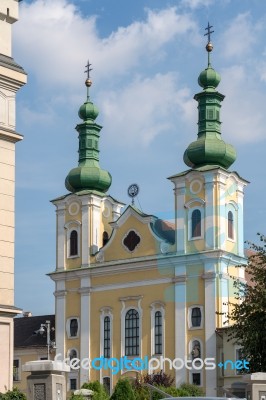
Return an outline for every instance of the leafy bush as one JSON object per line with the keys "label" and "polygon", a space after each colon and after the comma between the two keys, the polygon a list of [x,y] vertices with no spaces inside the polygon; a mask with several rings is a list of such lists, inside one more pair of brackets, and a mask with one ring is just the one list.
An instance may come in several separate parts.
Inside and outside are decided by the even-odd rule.
{"label": "leafy bush", "polygon": [[146,383],[153,385],[168,387],[172,386],[174,382],[174,377],[161,371],[159,372],[161,373],[153,374],[147,374],[143,376],[143,382]]}
{"label": "leafy bush", "polygon": [[84,400],[84,397],[81,395],[76,395],[72,394],[69,400]]}
{"label": "leafy bush", "polygon": [[5,394],[1,393],[0,394],[0,400],[27,400],[27,399],[24,393],[23,393],[16,388],[12,388],[14,389],[11,391],[7,391]]}
{"label": "leafy bush", "polygon": [[[109,398],[109,397],[103,385],[98,381],[90,381],[92,382],[84,383],[82,386],[82,388],[87,389],[94,391],[93,400],[108,400]],[[79,400],[78,398],[77,400]]]}
{"label": "leafy bush", "polygon": [[196,385],[187,383],[184,383],[180,385],[180,389],[185,390],[188,394],[184,396],[199,397],[205,396],[203,389]]}
{"label": "leafy bush", "polygon": [[128,379],[119,379],[115,387],[115,389],[110,399],[111,400],[136,400],[132,386],[129,381]]}

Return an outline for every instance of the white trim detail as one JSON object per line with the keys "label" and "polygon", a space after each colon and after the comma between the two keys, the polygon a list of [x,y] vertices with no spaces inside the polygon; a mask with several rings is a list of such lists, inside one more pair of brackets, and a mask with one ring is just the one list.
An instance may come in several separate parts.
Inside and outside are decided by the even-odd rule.
{"label": "white trim detail", "polygon": [[[198,179],[194,179],[190,184],[189,189],[190,187],[190,192],[193,194],[197,194],[201,191],[203,186],[203,182],[202,181]],[[198,189],[194,190],[196,189],[193,189],[193,185],[194,185],[197,184],[199,185]]]}
{"label": "white trim detail", "polygon": [[194,198],[192,199],[191,199],[184,204],[184,207],[189,209],[190,208],[199,208],[200,206],[196,205],[194,207],[190,207],[195,203],[200,203],[202,207],[203,206],[205,206],[205,200],[204,200],[200,198]]}
{"label": "white trim detail", "polygon": [[75,201],[71,203],[68,208],[68,211],[71,216],[74,216],[78,214],[80,210],[80,204],[76,201]]}

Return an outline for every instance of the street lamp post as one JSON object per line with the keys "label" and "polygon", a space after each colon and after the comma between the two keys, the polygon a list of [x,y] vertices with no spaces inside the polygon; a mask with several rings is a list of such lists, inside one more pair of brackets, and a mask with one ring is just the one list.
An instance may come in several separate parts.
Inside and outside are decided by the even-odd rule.
{"label": "street lamp post", "polygon": [[55,343],[50,340],[50,335],[51,329],[54,330],[54,328],[51,328],[51,323],[49,320],[44,323],[45,324],[41,324],[39,331],[39,332],[42,336],[45,332],[45,328],[46,329],[47,335],[47,358],[49,361],[50,357],[50,347],[55,348]]}

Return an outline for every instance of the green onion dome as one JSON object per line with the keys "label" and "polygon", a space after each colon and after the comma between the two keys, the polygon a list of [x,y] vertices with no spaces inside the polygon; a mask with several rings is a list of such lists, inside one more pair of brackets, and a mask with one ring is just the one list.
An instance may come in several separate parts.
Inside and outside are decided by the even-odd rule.
{"label": "green onion dome", "polygon": [[201,87],[205,89],[208,88],[215,88],[219,85],[221,78],[219,74],[211,67],[209,65],[209,67],[202,71],[200,74],[198,78],[198,82]]}
{"label": "green onion dome", "polygon": [[[109,172],[101,168],[99,164],[99,140],[102,127],[95,122],[99,112],[96,106],[91,102],[88,93],[87,100],[80,108],[78,114],[83,121],[83,122],[77,125],[76,129],[79,134],[79,165],[71,170],[68,174],[65,181],[66,189],[73,193],[85,190],[93,190],[105,193],[109,188],[111,186],[112,178]],[[88,89],[91,85],[91,81],[87,79],[85,83]]]}

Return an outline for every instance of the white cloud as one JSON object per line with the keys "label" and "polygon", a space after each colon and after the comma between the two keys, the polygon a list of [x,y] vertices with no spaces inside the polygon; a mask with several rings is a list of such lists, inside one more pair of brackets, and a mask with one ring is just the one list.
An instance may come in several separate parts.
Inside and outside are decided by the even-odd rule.
{"label": "white cloud", "polygon": [[265,135],[264,120],[264,105],[266,101],[266,93],[261,91],[254,83],[256,79],[243,65],[235,65],[222,71],[222,80],[223,78],[222,92],[226,94],[226,97],[222,105],[222,129],[223,137],[226,136],[226,141],[238,143],[241,142],[252,142],[264,139]]}
{"label": "white cloud", "polygon": [[221,41],[223,44],[222,48],[222,52],[225,57],[234,59],[246,56],[252,49],[253,45],[256,41],[256,31],[260,29],[260,23],[254,23],[251,19],[250,13],[246,12],[248,13],[239,14],[236,18],[232,20],[222,36]]}
{"label": "white cloud", "polygon": [[191,8],[193,10],[200,7],[207,7],[211,5],[215,0],[182,0],[181,5],[187,7]]}
{"label": "white cloud", "polygon": [[164,75],[158,74],[151,78],[142,79],[138,78],[125,87],[119,90],[107,93],[102,93],[100,97],[101,109],[104,120],[104,126],[108,127],[108,131],[112,136],[112,140],[122,146],[146,146],[152,142],[159,134],[164,134],[174,129],[179,119],[187,120],[191,120],[191,116],[194,112],[194,106],[191,94],[189,90],[185,88],[178,89],[176,76],[170,72]]}
{"label": "white cloud", "polygon": [[30,4],[22,3],[20,21],[15,26],[15,49],[16,57],[26,69],[29,68],[30,72],[37,76],[40,82],[50,86],[60,84],[71,88],[76,87],[81,78],[87,58],[92,60],[95,72],[95,78],[99,81],[104,78],[108,78],[127,73],[137,66],[149,63],[151,57],[160,57],[163,51],[163,46],[173,40],[179,35],[196,30],[196,25],[191,16],[178,14],[176,7],[168,8],[158,11],[147,10],[146,19],[139,22],[134,22],[126,27],[120,27],[108,37],[103,39],[99,37],[96,24],[97,19],[96,15],[88,17],[82,16],[77,7],[66,0],[37,0]]}

